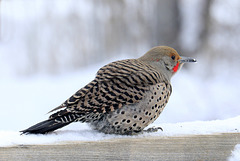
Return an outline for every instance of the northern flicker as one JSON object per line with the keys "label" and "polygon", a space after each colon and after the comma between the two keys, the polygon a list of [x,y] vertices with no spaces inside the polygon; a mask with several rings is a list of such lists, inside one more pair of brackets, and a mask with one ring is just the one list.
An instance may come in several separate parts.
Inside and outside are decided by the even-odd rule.
{"label": "northern flicker", "polygon": [[89,123],[93,128],[101,132],[109,134],[127,134],[129,135],[139,133],[147,126],[156,120],[162,112],[168,101],[172,91],[172,88],[170,82],[171,77],[181,68],[184,63],[189,62],[196,62],[196,60],[191,58],[181,57],[178,55],[177,51],[172,48],[165,46],[158,46],[153,48],[141,57],[137,59],[130,59],[113,62],[99,69],[94,80],[79,90],[61,105],[49,112],[57,111],[46,120],[30,127],[28,129],[21,131],[23,133],[44,134],[58,129],[76,121],[85,122]]}

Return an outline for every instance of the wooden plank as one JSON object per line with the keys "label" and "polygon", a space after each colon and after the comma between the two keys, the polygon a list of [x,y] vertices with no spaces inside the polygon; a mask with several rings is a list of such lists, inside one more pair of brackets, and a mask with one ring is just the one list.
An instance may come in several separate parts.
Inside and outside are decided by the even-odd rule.
{"label": "wooden plank", "polygon": [[195,160],[199,161],[204,160],[219,161],[223,160],[224,161],[231,155],[231,152],[236,144],[240,143],[240,133],[227,133],[229,134],[209,135],[200,135],[176,137],[155,137],[137,138],[117,139],[89,142],[69,142],[51,145],[22,145],[11,147],[0,147],[0,160],[16,160],[20,161],[35,160],[66,160],[70,161],[79,160],[159,160],[163,161],[168,160],[180,161]]}

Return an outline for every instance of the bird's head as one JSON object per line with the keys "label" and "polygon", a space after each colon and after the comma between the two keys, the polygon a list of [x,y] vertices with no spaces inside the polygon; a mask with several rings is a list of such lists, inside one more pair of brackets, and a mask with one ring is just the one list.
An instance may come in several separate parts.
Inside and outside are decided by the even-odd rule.
{"label": "bird's head", "polygon": [[195,62],[196,62],[196,60],[192,58],[180,56],[179,55],[176,50],[170,47],[166,46],[158,46],[151,49],[145,54],[141,57],[138,59],[154,67],[162,73],[170,80],[171,77],[181,68],[184,63]]}

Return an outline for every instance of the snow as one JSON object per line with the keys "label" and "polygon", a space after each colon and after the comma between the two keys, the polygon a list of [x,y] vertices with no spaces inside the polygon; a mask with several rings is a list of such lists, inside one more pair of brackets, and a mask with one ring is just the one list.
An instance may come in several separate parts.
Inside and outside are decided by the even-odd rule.
{"label": "snow", "polygon": [[164,137],[192,135],[203,135],[207,134],[228,133],[232,133],[239,132],[240,128],[240,116],[233,118],[224,120],[206,121],[185,122],[179,123],[171,123],[153,124],[148,127],[162,127],[163,131],[159,130],[158,132],[148,133],[145,132],[141,134],[132,136],[125,136],[109,134],[103,134],[91,129],[87,124],[74,123],[68,126],[49,134],[41,135],[43,134],[33,135],[20,135],[20,133],[15,131],[0,131],[0,146],[26,145],[33,144],[59,144],[68,142],[79,141],[95,141],[107,139],[122,138],[135,138],[137,137],[142,138],[152,136],[160,136]]}
{"label": "snow", "polygon": [[228,161],[239,161],[240,159],[240,144],[237,144],[234,149],[234,152],[233,150],[231,155],[228,159]]}

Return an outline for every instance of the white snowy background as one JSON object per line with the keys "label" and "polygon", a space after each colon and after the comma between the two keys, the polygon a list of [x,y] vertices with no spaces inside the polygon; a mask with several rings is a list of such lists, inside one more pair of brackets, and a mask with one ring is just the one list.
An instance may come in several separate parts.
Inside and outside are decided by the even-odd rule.
{"label": "white snowy background", "polygon": [[[55,133],[44,136],[34,135],[20,136],[18,131],[22,130],[48,117],[47,112],[59,105],[80,88],[93,79],[98,69],[109,62],[122,59],[139,57],[152,47],[158,45],[172,45],[160,38],[153,41],[153,34],[149,31],[162,30],[155,23],[159,16],[154,16],[154,12],[148,9],[157,4],[155,0],[138,2],[137,0],[116,2],[106,0],[96,3],[92,1],[56,0],[1,0],[0,5],[0,116],[0,146],[6,146],[18,144],[37,144],[52,143],[62,141],[87,140],[98,140],[112,138],[120,136],[102,134],[92,130],[85,124],[75,123]],[[239,105],[240,87],[239,79],[240,59],[239,51],[240,33],[240,1],[236,0],[223,1],[219,0],[212,0],[207,20],[208,32],[202,40],[199,33],[205,29],[200,18],[204,11],[199,10],[208,2],[201,0],[182,0],[178,3],[181,20],[180,33],[172,39],[177,39],[178,45],[173,45],[180,49],[180,54],[196,58],[199,63],[187,65],[172,78],[173,93],[167,106],[159,118],[154,122],[154,126],[161,126],[165,131],[153,134],[142,134],[141,136],[155,135],[166,136],[196,134],[206,134],[226,132],[240,132],[240,109]],[[117,34],[124,27],[124,33]],[[118,9],[118,5],[125,8]],[[236,146],[237,152],[240,146]]]}

